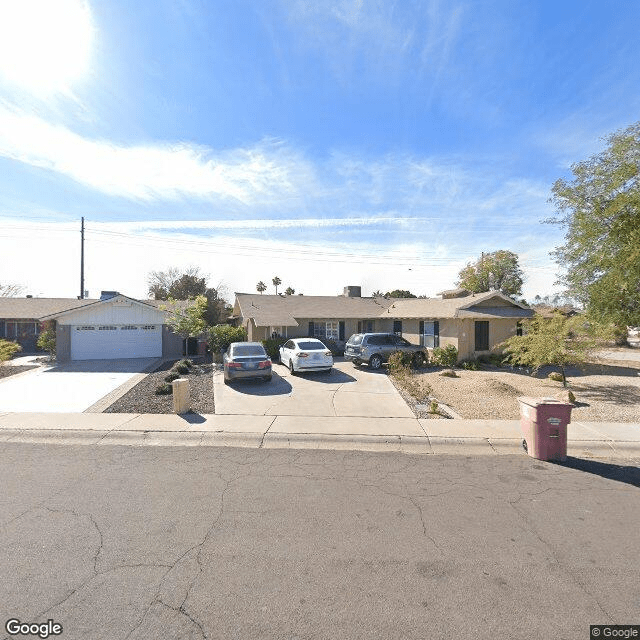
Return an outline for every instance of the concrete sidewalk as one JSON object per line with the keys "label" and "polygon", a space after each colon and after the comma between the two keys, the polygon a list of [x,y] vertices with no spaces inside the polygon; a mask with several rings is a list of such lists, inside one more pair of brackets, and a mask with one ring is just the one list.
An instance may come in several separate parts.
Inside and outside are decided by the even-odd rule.
{"label": "concrete sidewalk", "polygon": [[[230,446],[267,448],[357,449],[429,454],[449,453],[468,455],[522,454],[522,438],[518,420],[436,420],[408,418],[331,417],[250,415],[98,414],[76,413],[1,413],[0,418],[0,441],[23,442],[47,442],[83,444],[109,444],[171,446]],[[572,422],[568,429],[568,455],[578,457],[603,458],[622,458],[640,462],[640,423]]]}

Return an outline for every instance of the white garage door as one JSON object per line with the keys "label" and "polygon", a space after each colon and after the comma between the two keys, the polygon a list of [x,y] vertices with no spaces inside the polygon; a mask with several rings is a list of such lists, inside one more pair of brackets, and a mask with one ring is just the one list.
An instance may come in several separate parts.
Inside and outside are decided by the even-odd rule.
{"label": "white garage door", "polygon": [[162,355],[162,338],[161,325],[76,325],[71,327],[71,360],[159,357]]}

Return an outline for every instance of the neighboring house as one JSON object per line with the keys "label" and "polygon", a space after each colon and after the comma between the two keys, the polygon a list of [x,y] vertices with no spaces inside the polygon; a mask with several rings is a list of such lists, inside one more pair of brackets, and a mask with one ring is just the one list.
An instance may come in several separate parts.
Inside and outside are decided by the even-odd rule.
{"label": "neighboring house", "polygon": [[104,292],[100,300],[48,298],[0,298],[0,338],[18,341],[27,352],[36,350],[37,337],[46,321],[55,321],[57,360],[61,362],[72,360],[132,358],[150,357],[179,358],[188,351],[190,355],[197,353],[197,347],[173,333],[167,323],[167,312],[160,308],[168,304],[164,301],[150,300],[137,300],[115,292]]}
{"label": "neighboring house", "polygon": [[458,349],[460,359],[470,359],[495,350],[498,344],[517,333],[521,320],[533,316],[533,310],[496,291],[473,295],[465,290],[445,291],[437,298],[394,299],[360,297],[360,286],[346,287],[342,296],[295,296],[250,294],[236,293],[232,319],[236,324],[246,328],[249,340],[260,340],[276,335],[287,337],[311,336],[343,343],[355,332],[395,332],[413,343],[430,348],[452,344]]}

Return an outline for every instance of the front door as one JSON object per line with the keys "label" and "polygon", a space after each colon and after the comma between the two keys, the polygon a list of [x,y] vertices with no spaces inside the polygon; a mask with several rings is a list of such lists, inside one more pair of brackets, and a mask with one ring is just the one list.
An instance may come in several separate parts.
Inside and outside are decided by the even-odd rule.
{"label": "front door", "polygon": [[393,333],[399,336],[402,336],[402,321],[400,320],[394,320],[393,325]]}

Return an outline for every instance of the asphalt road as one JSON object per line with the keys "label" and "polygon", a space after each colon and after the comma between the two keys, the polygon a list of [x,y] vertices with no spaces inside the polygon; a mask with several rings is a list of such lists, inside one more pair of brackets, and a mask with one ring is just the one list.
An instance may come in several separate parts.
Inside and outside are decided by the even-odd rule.
{"label": "asphalt road", "polygon": [[564,468],[522,456],[476,457],[420,456],[386,453],[199,448],[32,445],[4,443],[0,445],[0,594],[1,638],[10,637],[3,631],[6,619],[40,623],[50,619],[63,625],[63,640],[174,639],[413,639],[436,638],[589,639],[589,624],[640,623],[640,469],[572,459]]}

